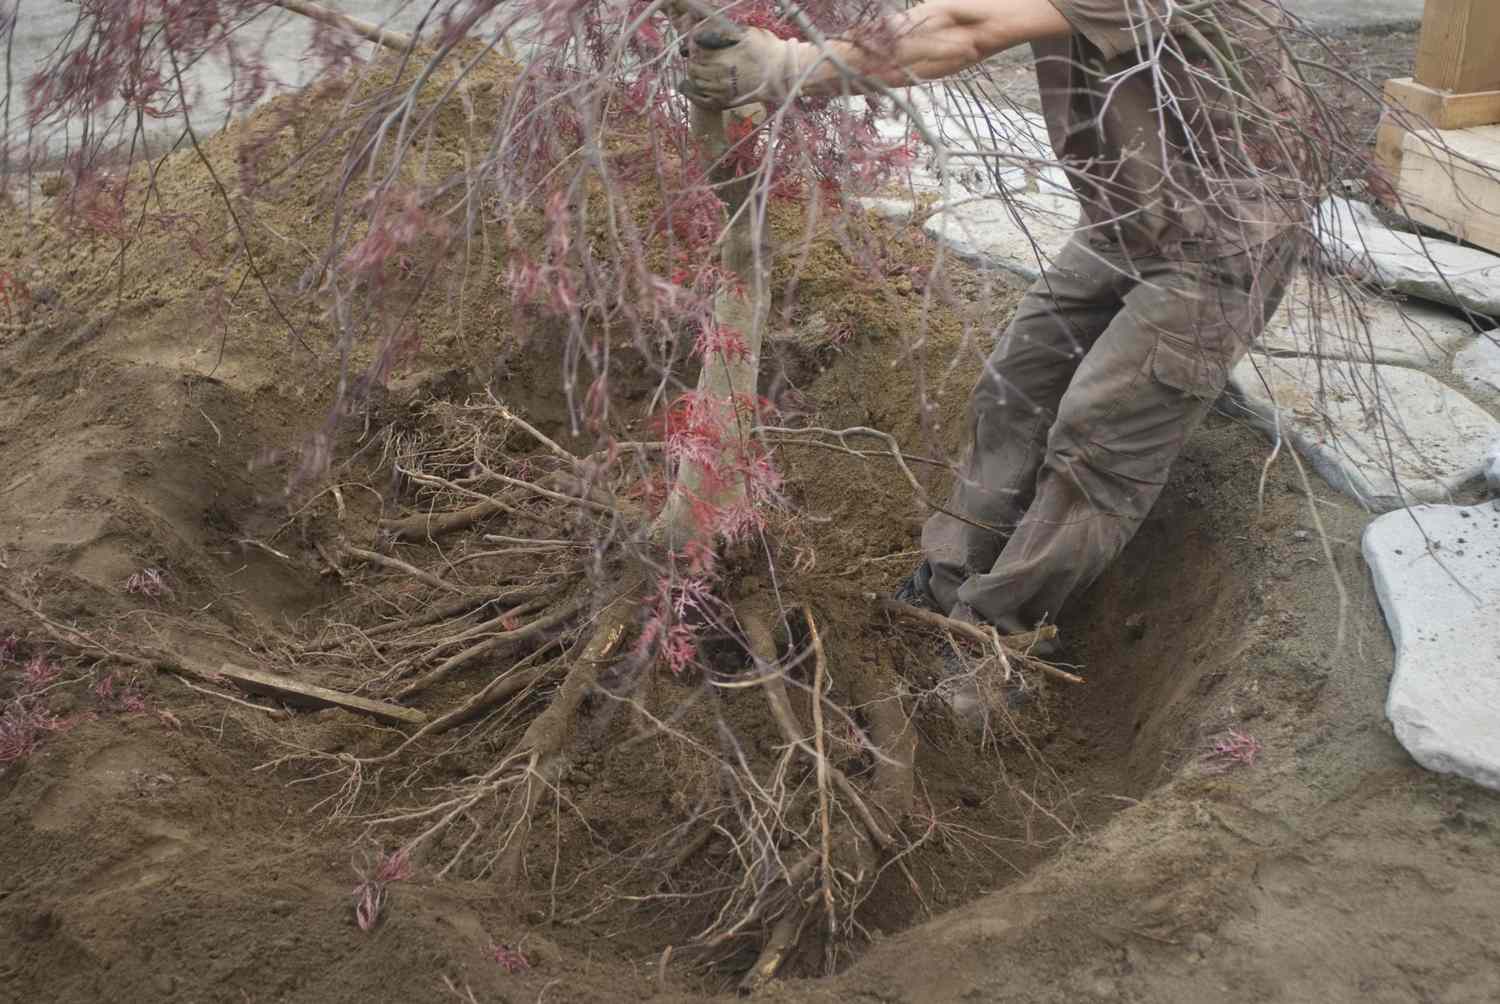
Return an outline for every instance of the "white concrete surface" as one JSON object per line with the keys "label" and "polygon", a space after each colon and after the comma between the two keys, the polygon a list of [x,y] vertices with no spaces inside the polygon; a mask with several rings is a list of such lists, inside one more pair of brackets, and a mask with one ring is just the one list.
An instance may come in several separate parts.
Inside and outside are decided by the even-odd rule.
{"label": "white concrete surface", "polygon": [[1455,354],[1472,346],[1478,338],[1471,323],[1453,312],[1415,300],[1399,302],[1351,288],[1321,276],[1316,283],[1303,271],[1291,285],[1276,315],[1272,318],[1257,347],[1275,354],[1318,355],[1325,358],[1426,368],[1445,368]]}
{"label": "white concrete surface", "polygon": [[1500,319],[1500,256],[1431,238],[1396,232],[1383,225],[1368,206],[1342,198],[1329,198],[1320,209],[1318,237],[1327,255],[1350,275],[1380,288],[1472,311]]}
{"label": "white concrete surface", "polygon": [[1420,507],[1383,516],[1367,526],[1362,545],[1396,648],[1396,663],[1385,711],[1399,740],[1417,762],[1430,770],[1460,775],[1491,788],[1500,789],[1500,614],[1500,505],[1488,503],[1472,507]]}
{"label": "white concrete surface", "polygon": [[1467,347],[1455,355],[1452,365],[1453,371],[1467,386],[1481,395],[1500,398],[1500,329],[1477,336]]}
{"label": "white concrete surface", "polygon": [[[1033,281],[1070,236],[1079,219],[1079,206],[1063,170],[1049,162],[1055,158],[1042,116],[1018,109],[987,106],[981,111],[938,88],[911,88],[905,92],[906,100],[948,151],[946,160],[938,157],[932,147],[922,144],[921,161],[889,197],[863,199],[862,204],[889,218],[906,220],[916,213],[923,219],[923,231],[936,241],[945,242],[950,252],[976,266],[1003,270]],[[899,110],[879,122],[879,132],[890,142],[901,142],[914,127]],[[1013,160],[983,162],[953,154],[982,149],[1013,150]]]}
{"label": "white concrete surface", "polygon": [[1247,418],[1273,438],[1279,435],[1305,456],[1324,479],[1372,511],[1382,512],[1417,502],[1449,501],[1456,490],[1482,477],[1481,459],[1488,444],[1500,436],[1500,422],[1472,401],[1424,373],[1407,368],[1321,360],[1311,357],[1270,357],[1252,353],[1231,373],[1230,389]]}

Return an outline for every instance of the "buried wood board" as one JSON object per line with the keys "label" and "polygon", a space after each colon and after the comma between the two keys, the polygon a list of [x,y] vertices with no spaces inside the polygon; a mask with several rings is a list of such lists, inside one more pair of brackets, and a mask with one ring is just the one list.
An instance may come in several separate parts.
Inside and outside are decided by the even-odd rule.
{"label": "buried wood board", "polygon": [[336,707],[366,715],[384,723],[402,725],[423,725],[428,719],[428,715],[415,709],[352,695],[273,674],[225,663],[218,669],[218,676],[233,683],[248,692],[281,698],[289,703],[325,708]]}

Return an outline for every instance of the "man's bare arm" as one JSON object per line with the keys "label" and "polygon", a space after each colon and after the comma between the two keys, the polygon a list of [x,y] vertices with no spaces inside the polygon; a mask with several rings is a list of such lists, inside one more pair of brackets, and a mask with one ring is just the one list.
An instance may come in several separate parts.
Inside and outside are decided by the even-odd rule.
{"label": "man's bare arm", "polygon": [[1016,45],[1069,34],[1072,28],[1051,0],[928,0],[905,12],[891,15],[863,33],[867,40],[830,39],[826,53],[811,42],[784,41],[761,29],[748,29],[733,37],[711,30],[698,33],[684,93],[700,103],[724,108],[762,100],[783,101],[794,92],[812,96],[874,90],[881,86],[898,86],[950,76]]}
{"label": "man's bare arm", "polygon": [[[829,43],[829,55],[863,77],[889,87],[948,77],[1018,45],[1071,33],[1071,26],[1051,0],[928,0],[906,12],[887,17],[871,36],[874,40],[894,40],[894,46],[876,52],[855,42],[835,40]],[[832,58],[815,67],[800,90],[805,95],[824,95],[842,92],[850,84]]]}

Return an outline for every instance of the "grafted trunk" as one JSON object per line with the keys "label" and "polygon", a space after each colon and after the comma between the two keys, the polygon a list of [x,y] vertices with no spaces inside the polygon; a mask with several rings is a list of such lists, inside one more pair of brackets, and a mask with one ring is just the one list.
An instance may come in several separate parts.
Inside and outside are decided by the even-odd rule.
{"label": "grafted trunk", "polygon": [[[721,329],[738,333],[746,352],[711,351],[704,359],[697,386],[699,399],[719,403],[726,426],[717,466],[720,471],[733,467],[748,447],[748,431],[754,420],[737,410],[754,399],[769,302],[769,276],[762,218],[753,202],[753,180],[735,178],[733,169],[724,162],[729,145],[726,120],[740,117],[740,113],[710,111],[693,108],[693,133],[712,166],[710,178],[724,203],[727,223],[722,236],[720,259],[726,278],[714,299],[714,323]],[[683,462],[653,536],[677,550],[695,541],[712,545],[712,540],[700,540],[713,530],[702,526],[695,511],[705,505],[722,510],[748,501],[744,480],[721,481],[706,463]]]}

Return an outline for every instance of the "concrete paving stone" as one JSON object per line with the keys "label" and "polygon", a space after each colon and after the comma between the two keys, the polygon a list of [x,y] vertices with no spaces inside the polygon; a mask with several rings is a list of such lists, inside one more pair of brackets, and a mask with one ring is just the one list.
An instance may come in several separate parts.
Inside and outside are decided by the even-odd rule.
{"label": "concrete paving stone", "polygon": [[[920,209],[924,232],[973,265],[1007,271],[1033,281],[1071,235],[1079,219],[1079,206],[1064,173],[1055,163],[1044,121],[1038,114],[1017,108],[978,104],[962,94],[932,85],[902,92],[930,131],[937,135],[948,157],[943,162],[934,148],[924,143],[921,158],[908,180],[885,196],[862,200],[865,206],[894,219],[907,219]],[[900,142],[912,127],[904,114],[896,110],[878,123],[884,138]],[[1013,160],[980,160],[961,154],[981,150],[1013,150]]]}
{"label": "concrete paving stone", "polygon": [[1475,506],[1423,506],[1384,515],[1368,524],[1361,546],[1396,647],[1395,666],[1385,709],[1399,741],[1422,766],[1437,772],[1459,775],[1491,788],[1500,789],[1500,636],[1495,615],[1500,608],[1500,502]]}
{"label": "concrete paving stone", "polygon": [[1002,269],[1028,281],[1035,281],[1067,242],[1077,222],[1075,201],[1063,198],[1031,197],[1003,200],[996,198],[964,202],[934,214],[926,220],[922,229],[935,240],[945,243],[954,254],[978,267]]}
{"label": "concrete paving stone", "polygon": [[1273,354],[1319,355],[1326,358],[1427,368],[1446,366],[1457,351],[1472,345],[1476,338],[1473,326],[1462,315],[1419,301],[1400,302],[1368,292],[1332,278],[1314,277],[1305,272],[1299,272],[1257,346]]}
{"label": "concrete paving stone", "polygon": [[1373,512],[1382,512],[1419,502],[1451,501],[1453,492],[1481,477],[1484,448],[1500,435],[1500,422],[1471,400],[1428,375],[1409,368],[1303,357],[1276,357],[1253,352],[1231,374],[1228,410],[1247,419],[1274,439],[1279,435],[1304,455],[1323,478]]}
{"label": "concrete paving stone", "polygon": [[1453,357],[1452,370],[1467,386],[1483,395],[1500,395],[1500,329],[1480,335]]}
{"label": "concrete paving stone", "polygon": [[1432,238],[1394,231],[1382,224],[1368,206],[1337,196],[1324,201],[1318,215],[1318,238],[1331,261],[1354,278],[1386,290],[1391,290],[1500,319],[1500,256]]}

